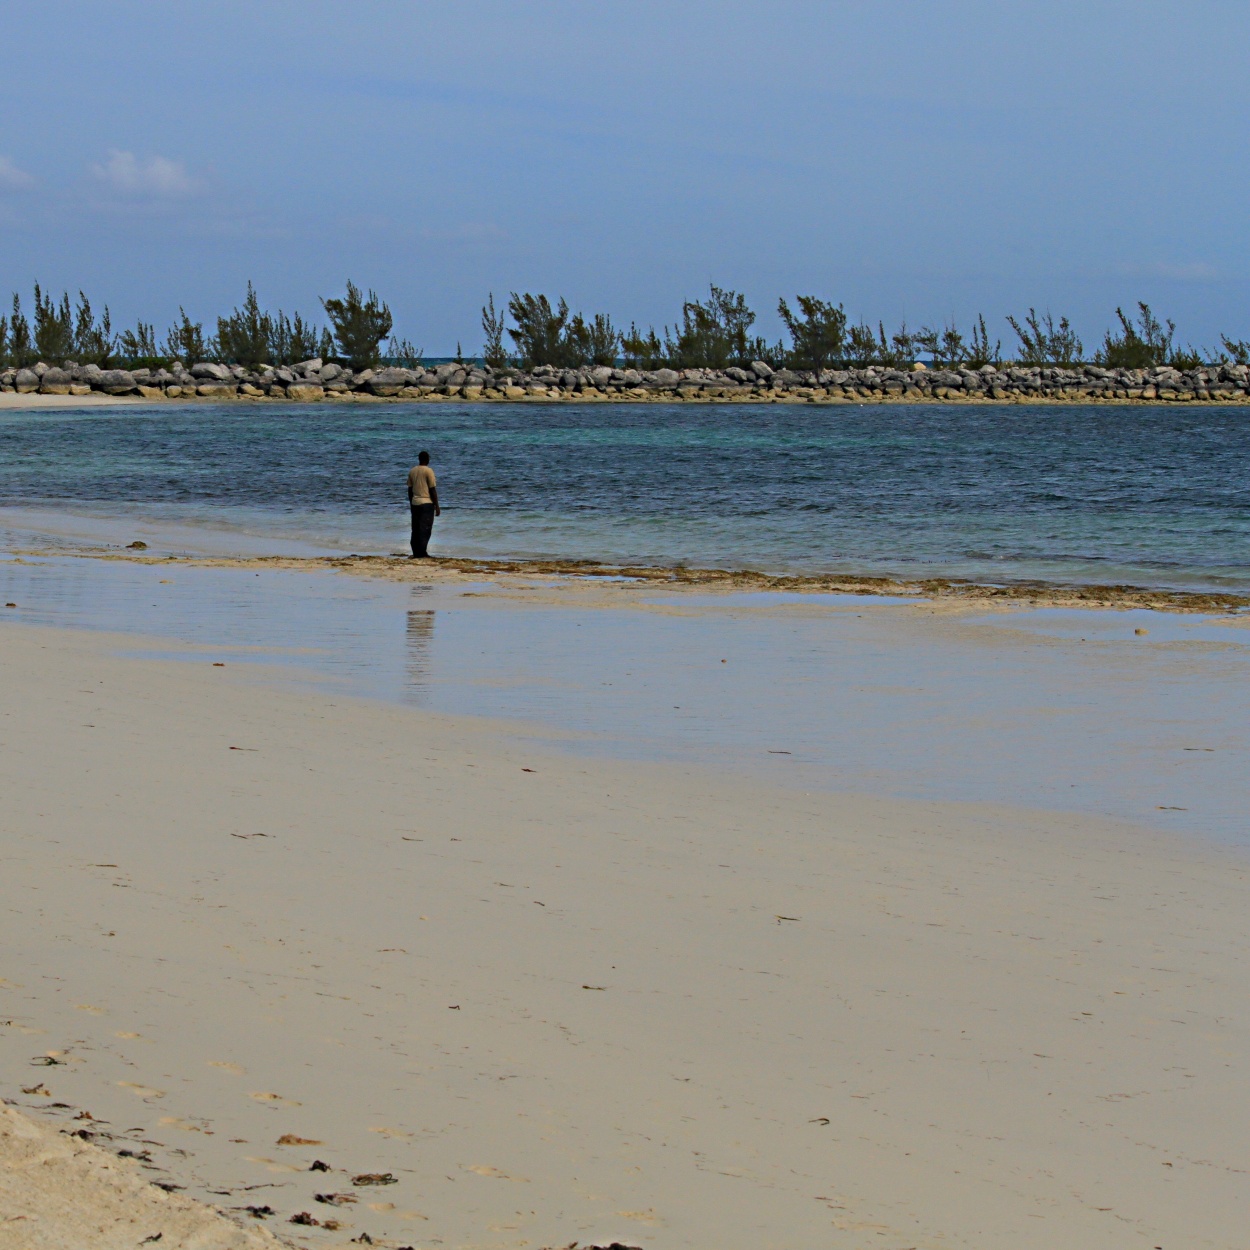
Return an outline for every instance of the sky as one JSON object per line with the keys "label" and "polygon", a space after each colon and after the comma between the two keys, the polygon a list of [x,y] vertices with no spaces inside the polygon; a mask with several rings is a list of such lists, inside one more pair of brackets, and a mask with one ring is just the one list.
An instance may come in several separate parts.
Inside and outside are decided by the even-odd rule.
{"label": "sky", "polygon": [[539,291],[623,323],[668,324],[712,282],[744,292],[769,339],[781,336],[776,299],[806,293],[844,304],[850,318],[914,327],[985,315],[993,337],[1015,342],[1004,316],[1034,307],[1070,317],[1091,354],[1118,306],[1146,300],[1196,346],[1250,336],[1250,235],[1247,231],[1250,7],[1242,0],[767,0],[525,0],[138,3],[134,0],[9,0],[0,104],[0,290],[79,289],[111,308],[115,328],[143,317],[162,333],[182,308],[206,322],[240,302],[251,279],[264,305],[320,315],[319,298],[340,293],[348,279],[377,290],[395,312],[395,330],[432,356],[481,349],[480,309],[489,292]]}

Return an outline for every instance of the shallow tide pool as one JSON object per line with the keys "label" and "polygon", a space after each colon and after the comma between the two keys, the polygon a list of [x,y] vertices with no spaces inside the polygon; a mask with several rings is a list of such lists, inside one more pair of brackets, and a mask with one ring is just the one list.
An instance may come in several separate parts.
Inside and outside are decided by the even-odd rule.
{"label": "shallow tide pool", "polygon": [[[937,611],[931,604],[847,596],[655,594],[601,607],[546,591],[506,593],[494,585],[398,584],[330,573],[136,564],[76,558],[0,561],[0,597],[16,603],[0,620],[135,634],[125,654],[262,665],[262,679],[405,703],[430,711],[505,719],[570,751],[666,760],[733,770],[804,788],[1011,804],[1098,813],[1249,845],[1250,720],[1244,709],[1250,663],[1250,622],[1142,611]],[[193,645],[172,651],[155,640]]]}

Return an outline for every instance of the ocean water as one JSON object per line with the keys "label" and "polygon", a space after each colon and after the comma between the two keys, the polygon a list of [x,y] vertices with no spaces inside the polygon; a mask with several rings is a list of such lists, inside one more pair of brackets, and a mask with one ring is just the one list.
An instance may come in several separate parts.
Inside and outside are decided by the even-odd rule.
{"label": "ocean water", "polygon": [[50,543],[105,545],[143,536],[159,550],[400,552],[406,544],[405,473],[421,447],[431,450],[445,507],[432,551],[469,556],[574,558],[783,571],[1118,583],[1165,587],[1250,591],[1250,409],[1235,407],[673,405],[440,405],[195,406],[0,412],[0,521],[10,545],[32,535]]}

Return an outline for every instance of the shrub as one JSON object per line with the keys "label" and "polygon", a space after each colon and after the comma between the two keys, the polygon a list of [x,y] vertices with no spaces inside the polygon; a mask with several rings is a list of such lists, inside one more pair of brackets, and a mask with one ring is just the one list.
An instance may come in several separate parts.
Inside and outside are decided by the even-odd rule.
{"label": "shrub", "polygon": [[159,360],[164,363],[158,352],[153,325],[143,323],[140,319],[135,330],[125,330],[120,334],[117,344],[117,353],[121,360],[131,365],[137,365],[141,362],[146,365],[153,361]]}
{"label": "shrub", "polygon": [[624,362],[626,367],[644,370],[654,370],[666,366],[668,362],[664,350],[664,346],[652,326],[644,336],[635,323],[631,322],[630,331],[622,336],[621,347]]}
{"label": "shrub", "polygon": [[747,333],[756,318],[741,294],[711,284],[708,302],[690,301],[683,304],[682,322],[671,334],[666,330],[665,353],[675,367],[722,369],[732,363],[749,364],[750,350]]}
{"label": "shrub", "polygon": [[616,366],[622,334],[615,328],[606,314],[596,314],[591,322],[587,322],[579,312],[571,319],[566,332],[567,354],[572,365]]}
{"label": "shrub", "polygon": [[563,367],[571,363],[565,332],[569,317],[568,303],[562,298],[554,309],[546,295],[519,294],[512,292],[507,309],[517,327],[508,331],[516,346],[522,368],[529,369],[544,365]]}
{"label": "shrub", "polygon": [[748,342],[745,360],[750,362],[761,361],[776,369],[790,367],[792,363],[790,350],[779,340],[770,345],[763,336],[756,336]]}
{"label": "shrub", "polygon": [[423,351],[416,348],[405,338],[398,338],[392,337],[387,344],[387,350],[383,358],[386,362],[400,367],[412,369],[421,367],[423,359]]}
{"label": "shrub", "polygon": [[1172,344],[1176,325],[1169,319],[1165,325],[1158,320],[1145,302],[1138,302],[1139,322],[1135,325],[1120,308],[1115,309],[1121,332],[1115,336],[1110,329],[1105,333],[1103,346],[1095,355],[1096,363],[1110,368],[1145,369],[1169,363],[1173,356]]}
{"label": "shrub", "polygon": [[270,362],[270,345],[274,332],[273,319],[261,310],[252,284],[249,280],[242,309],[236,308],[228,317],[218,317],[214,352],[223,362],[242,365],[249,370]]}
{"label": "shrub", "polygon": [[26,364],[38,359],[58,363],[73,359],[79,363],[107,364],[115,348],[107,306],[98,322],[95,318],[90,303],[80,290],[76,311],[65,292],[58,303],[36,283],[33,337],[21,313],[18,297],[14,295],[14,316],[9,328],[16,353]]}
{"label": "shrub", "polygon": [[1071,328],[1067,317],[1061,317],[1057,328],[1049,311],[1040,319],[1031,306],[1022,326],[1015,317],[1008,315],[1007,320],[1020,341],[1021,347],[1019,358],[1021,363],[1031,365],[1070,365],[1082,360],[1083,344]]}
{"label": "shrub", "polygon": [[506,328],[506,312],[496,312],[492,292],[488,300],[488,305],[483,306],[481,318],[485,341],[483,352],[483,363],[490,369],[500,371],[509,367],[512,362],[503,342],[503,338]]}
{"label": "shrub", "polygon": [[61,362],[72,358],[74,345],[74,322],[68,294],[63,294],[60,304],[56,304],[50,294],[46,295],[41,291],[40,285],[36,282],[34,288],[34,345],[37,358],[49,362]]}
{"label": "shrub", "polygon": [[8,327],[8,362],[19,368],[35,362],[36,358],[32,341],[29,324],[21,308],[19,294],[13,293],[12,314]]}
{"label": "shrub", "polygon": [[968,354],[965,364],[970,368],[980,368],[988,364],[998,365],[1001,361],[1001,340],[996,340],[991,348],[984,316],[979,314],[977,322],[973,327]]}
{"label": "shrub", "polygon": [[180,321],[166,333],[165,354],[171,360],[179,360],[188,366],[209,359],[209,349],[204,337],[202,323],[193,323],[180,305],[179,313]]}
{"label": "shrub", "polygon": [[793,314],[784,299],[779,300],[778,312],[791,338],[791,347],[787,355],[787,362],[796,368],[807,369],[819,374],[831,363],[841,360],[845,351],[847,319],[843,308],[812,297],[795,296],[801,316]]}
{"label": "shrub", "polygon": [[851,327],[847,334],[846,349],[846,361],[856,367],[865,367],[876,362],[878,345],[875,333],[869,326],[862,322]]}
{"label": "shrub", "polygon": [[105,307],[99,322],[94,319],[90,303],[81,289],[75,318],[73,350],[75,359],[81,364],[107,365],[115,351],[116,345],[111,329],[111,321],[108,306]]}
{"label": "shrub", "polygon": [[281,310],[269,319],[268,344],[268,361],[275,365],[293,364],[319,356],[324,357],[331,354],[332,346],[328,338],[328,332],[304,321],[298,311],[290,319]]}
{"label": "shrub", "polygon": [[1250,342],[1242,340],[1233,340],[1222,334],[1221,341],[1226,358],[1239,365],[1250,365]]}
{"label": "shrub", "polygon": [[392,314],[385,303],[379,301],[374,291],[369,290],[367,299],[362,299],[361,291],[348,281],[346,298],[323,300],[322,304],[333,326],[333,338],[341,357],[355,369],[369,368],[377,364],[380,358],[380,344],[389,336],[393,322]]}
{"label": "shrub", "polygon": [[11,349],[14,363],[22,365],[34,362],[36,358],[29,324],[21,309],[18,294],[13,295],[13,315],[10,328]]}
{"label": "shrub", "polygon": [[879,321],[877,332],[863,322],[851,328],[847,338],[847,361],[857,367],[876,365],[898,368],[914,363],[918,336],[908,330],[905,321],[889,339],[885,334],[883,322]]}
{"label": "shrub", "polygon": [[914,336],[915,346],[930,353],[935,364],[943,366],[978,368],[986,364],[998,362],[1001,352],[1001,339],[990,347],[984,315],[980,315],[972,328],[970,340],[965,340],[953,321],[949,323],[940,331],[927,326]]}

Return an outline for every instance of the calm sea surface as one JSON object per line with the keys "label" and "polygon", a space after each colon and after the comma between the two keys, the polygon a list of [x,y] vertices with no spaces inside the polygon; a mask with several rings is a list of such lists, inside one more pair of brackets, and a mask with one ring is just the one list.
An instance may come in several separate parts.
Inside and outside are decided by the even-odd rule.
{"label": "calm sea surface", "polygon": [[175,406],[0,413],[0,504],[28,518],[76,516],[102,522],[175,526],[210,548],[396,551],[406,542],[405,473],[421,447],[431,450],[445,507],[432,548],[444,554],[562,557],[793,571],[1120,582],[1159,586],[1250,590],[1250,410],[1241,408],[714,405],[444,405]]}

